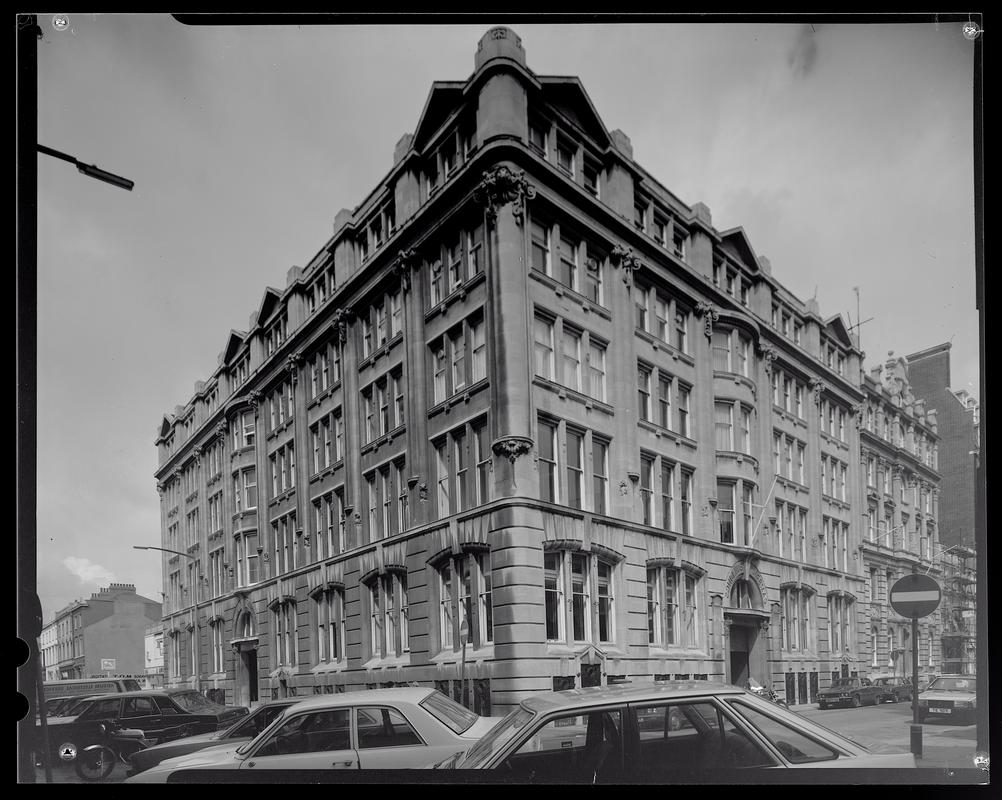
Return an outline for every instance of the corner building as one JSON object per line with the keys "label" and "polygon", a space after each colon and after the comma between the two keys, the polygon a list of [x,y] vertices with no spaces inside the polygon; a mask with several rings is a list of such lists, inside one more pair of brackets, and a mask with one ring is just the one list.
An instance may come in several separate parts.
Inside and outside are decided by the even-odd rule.
{"label": "corner building", "polygon": [[636,163],[626,134],[606,128],[578,79],[534,75],[515,32],[495,27],[479,41],[470,79],[434,83],[415,131],[399,140],[390,172],[356,210],[338,213],[333,236],[304,268],[290,269],[284,290],[267,289],[246,331],[230,331],[215,373],[157,429],[164,549],[165,627],[167,683],[199,686],[239,703],[416,681],[459,697],[462,662],[474,710],[499,715],[532,692],[660,677],[703,677],[742,684],[751,676],[803,703],[838,675],[868,671],[866,581],[859,549],[865,508],[860,477],[861,352],[839,316],[823,318],[815,301],[802,302],[781,286],[741,229],[717,230],[704,203],[684,204]]}

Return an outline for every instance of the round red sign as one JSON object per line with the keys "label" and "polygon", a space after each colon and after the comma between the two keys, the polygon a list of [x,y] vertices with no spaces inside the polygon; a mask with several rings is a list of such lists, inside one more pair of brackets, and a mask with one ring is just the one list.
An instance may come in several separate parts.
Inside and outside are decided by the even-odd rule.
{"label": "round red sign", "polygon": [[939,584],[932,578],[926,575],[912,573],[904,576],[894,583],[889,592],[889,601],[893,609],[901,616],[912,619],[917,619],[927,616],[936,610],[941,600],[941,590]]}

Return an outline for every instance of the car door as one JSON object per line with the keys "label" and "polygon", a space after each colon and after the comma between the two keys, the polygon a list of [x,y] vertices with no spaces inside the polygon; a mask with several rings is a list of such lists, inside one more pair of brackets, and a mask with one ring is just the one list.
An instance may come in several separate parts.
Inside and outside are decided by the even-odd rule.
{"label": "car door", "polygon": [[167,695],[153,697],[161,718],[161,726],[156,737],[158,741],[169,741],[195,733],[192,716],[175,704]]}
{"label": "car door", "polygon": [[164,727],[163,716],[151,697],[144,696],[125,697],[122,707],[120,722],[123,727],[140,729],[148,736],[156,738]]}
{"label": "car door", "polygon": [[361,706],[355,708],[355,720],[356,740],[360,769],[394,769],[421,768],[456,751],[453,746],[437,747],[430,746],[407,719],[401,710],[392,706]]}
{"label": "car door", "polygon": [[758,768],[775,766],[776,761],[753,736],[748,734],[728,711],[721,708],[708,697],[679,700],[664,700],[633,704],[631,708],[638,723],[638,746],[628,757],[627,774],[651,781],[660,782],[690,776],[706,776],[722,769]]}
{"label": "car door", "polygon": [[625,742],[628,738],[626,708],[578,709],[550,717],[535,727],[498,765],[499,774],[516,782],[550,781],[574,783],[597,783],[627,780],[631,772],[624,769]]}
{"label": "car door", "polygon": [[860,680],[861,688],[860,690],[862,702],[874,704],[878,703],[882,691],[881,687],[874,685],[867,677]]}
{"label": "car door", "polygon": [[351,707],[309,711],[291,716],[271,732],[240,765],[239,769],[273,770],[296,769],[358,769],[359,761],[358,756],[351,744]]}

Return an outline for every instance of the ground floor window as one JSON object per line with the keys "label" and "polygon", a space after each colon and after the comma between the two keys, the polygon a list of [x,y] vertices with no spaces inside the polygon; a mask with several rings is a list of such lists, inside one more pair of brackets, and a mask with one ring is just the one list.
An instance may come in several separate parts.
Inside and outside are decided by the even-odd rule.
{"label": "ground floor window", "polygon": [[575,643],[596,641],[612,643],[616,640],[615,607],[615,561],[611,558],[573,550],[556,549],[544,552],[544,590],[546,637],[551,642]]}
{"label": "ground floor window", "polygon": [[317,592],[314,596],[315,650],[318,664],[333,664],[342,663],[345,659],[345,627],[343,591],[338,588],[328,588]]}
{"label": "ground floor window", "polygon": [[295,666],[297,662],[296,631],[296,603],[292,600],[286,600],[276,604],[272,609],[273,639],[274,652],[273,661],[274,667]]}
{"label": "ground floor window", "polygon": [[781,608],[782,650],[790,652],[812,652],[815,648],[813,638],[814,621],[813,608],[813,593],[807,588],[786,587],[781,589]]}
{"label": "ground floor window", "polygon": [[477,549],[449,557],[439,562],[436,569],[438,593],[438,632],[440,649],[444,651],[456,651],[461,649],[460,630],[463,619],[468,623],[468,644],[476,649],[493,643],[493,603],[491,554],[489,550]]}
{"label": "ground floor window", "polygon": [[699,645],[699,599],[700,577],[683,569],[667,566],[650,566],[647,570],[647,604],[648,644],[660,647],[680,646],[695,647]]}

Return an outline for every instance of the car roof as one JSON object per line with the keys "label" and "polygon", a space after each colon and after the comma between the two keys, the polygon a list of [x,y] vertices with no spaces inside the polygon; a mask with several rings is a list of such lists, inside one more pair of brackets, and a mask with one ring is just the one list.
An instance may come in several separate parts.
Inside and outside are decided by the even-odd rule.
{"label": "car roof", "polygon": [[619,684],[611,686],[582,688],[550,692],[532,696],[522,701],[523,706],[538,713],[545,713],[552,710],[598,703],[628,703],[655,700],[684,698],[709,694],[738,696],[746,694],[745,690],[736,686],[709,681],[671,681],[637,684]]}
{"label": "car roof", "polygon": [[309,697],[298,701],[289,697],[294,704],[297,711],[309,708],[354,705],[361,703],[375,703],[399,700],[416,703],[424,699],[431,693],[437,691],[429,687],[396,687],[355,691]]}

